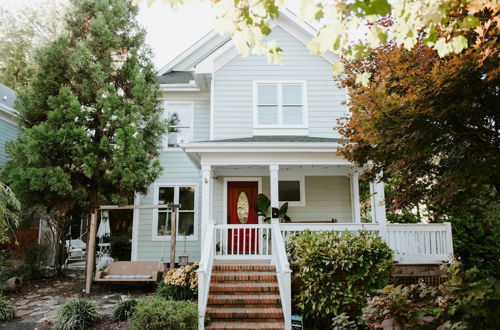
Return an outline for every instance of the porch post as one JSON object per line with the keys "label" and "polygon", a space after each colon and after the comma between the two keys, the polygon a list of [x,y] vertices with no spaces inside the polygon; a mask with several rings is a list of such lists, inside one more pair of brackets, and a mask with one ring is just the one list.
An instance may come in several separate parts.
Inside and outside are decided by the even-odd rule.
{"label": "porch post", "polygon": [[371,201],[371,206],[372,222],[379,224],[379,232],[381,237],[385,239],[387,238],[387,229],[386,218],[385,201],[384,186],[383,182],[377,180],[370,183]]}
{"label": "porch post", "polygon": [[[278,208],[279,210],[279,200],[278,187],[279,181],[278,177],[279,165],[275,164],[271,164],[270,166],[269,164],[270,174],[270,192],[271,208]],[[279,218],[272,218],[272,223],[273,222],[279,222]],[[272,217],[272,213],[271,216]]]}
{"label": "porch post", "polygon": [[358,224],[361,223],[361,219],[360,214],[361,210],[360,208],[359,187],[359,174],[358,172],[354,172],[351,177],[351,181],[352,203],[352,211],[354,222]]}
{"label": "porch post", "polygon": [[208,222],[212,221],[211,216],[211,207],[213,179],[213,175],[212,168],[210,164],[202,164],[202,196],[201,219],[201,235],[200,239],[202,247],[206,236],[205,235],[207,231]]}

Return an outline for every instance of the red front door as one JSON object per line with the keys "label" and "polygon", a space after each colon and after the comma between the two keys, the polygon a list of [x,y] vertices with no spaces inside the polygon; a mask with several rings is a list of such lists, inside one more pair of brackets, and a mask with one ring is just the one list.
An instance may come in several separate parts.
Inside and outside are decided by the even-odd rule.
{"label": "red front door", "polygon": [[[228,224],[237,225],[254,224],[258,224],[258,217],[254,207],[258,192],[258,182],[236,181],[228,182],[228,198],[227,202],[228,220]],[[228,254],[256,254],[259,240],[255,229],[249,229],[240,228],[228,230]]]}

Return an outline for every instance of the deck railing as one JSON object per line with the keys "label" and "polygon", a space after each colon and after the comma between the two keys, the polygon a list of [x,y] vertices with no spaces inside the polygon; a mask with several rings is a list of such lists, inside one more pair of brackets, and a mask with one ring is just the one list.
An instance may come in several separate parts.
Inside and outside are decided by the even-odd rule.
{"label": "deck railing", "polygon": [[213,222],[208,224],[204,239],[198,272],[198,301],[199,329],[202,330],[204,329],[205,316],[208,300],[214,257],[215,225]]}
{"label": "deck railing", "polygon": [[271,259],[271,248],[272,226],[269,224],[244,224],[240,225],[232,224],[219,224],[215,226],[215,240],[214,238],[215,259],[234,259],[236,256],[239,259]]}
{"label": "deck railing", "polygon": [[452,232],[450,223],[427,224],[422,223],[416,224],[387,224],[385,234],[380,233],[379,225],[375,223],[351,224],[330,223],[332,224],[322,223],[315,224],[307,223],[285,223],[280,225],[286,243],[293,233],[300,232],[305,230],[318,231],[356,231],[363,230],[375,232],[386,238],[388,245],[394,252],[395,261],[399,263],[419,264],[448,262],[452,259],[453,255]]}

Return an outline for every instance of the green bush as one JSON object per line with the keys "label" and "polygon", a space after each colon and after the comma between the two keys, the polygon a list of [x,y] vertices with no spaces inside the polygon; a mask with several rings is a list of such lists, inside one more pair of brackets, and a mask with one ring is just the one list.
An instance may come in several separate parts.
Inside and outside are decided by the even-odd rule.
{"label": "green bush", "polygon": [[137,305],[137,300],[135,299],[130,299],[128,300],[120,301],[113,309],[112,317],[114,321],[118,322],[119,321],[125,321],[127,320],[134,315]]}
{"label": "green bush", "polygon": [[401,329],[496,329],[500,321],[500,316],[497,311],[500,300],[500,287],[498,281],[493,278],[484,279],[480,277],[479,273],[476,269],[462,270],[458,263],[448,267],[449,280],[437,288],[433,287],[428,287],[422,283],[408,286],[388,286],[379,292],[377,296],[369,299],[368,304],[363,310],[362,320],[371,328]]}
{"label": "green bush", "polygon": [[2,296],[0,296],[0,321],[7,321],[13,319],[15,316],[15,309],[8,299]]}
{"label": "green bush", "polygon": [[46,273],[46,269],[48,261],[49,246],[44,244],[35,244],[27,247],[24,254],[23,267],[23,271],[25,274],[25,278],[29,280],[38,279],[45,277]]}
{"label": "green bush", "polygon": [[9,251],[5,250],[0,250],[0,296],[4,293],[5,287],[5,281],[12,277],[16,276],[20,277],[20,273],[19,269],[14,266],[8,259],[9,255]]}
{"label": "green bush", "polygon": [[90,328],[97,324],[98,320],[98,315],[96,303],[86,300],[76,300],[65,303],[58,311],[55,324],[55,328],[59,330],[77,330]]}
{"label": "green bush", "polygon": [[300,268],[294,275],[293,280],[303,285],[299,293],[296,297],[296,305],[302,312],[304,318],[311,324],[323,327],[330,326],[334,317],[343,313],[354,319],[358,317],[366,302],[366,296],[385,286],[388,282],[392,270],[393,258],[392,251],[381,238],[372,233],[364,231],[356,233],[345,232],[341,233],[331,231],[327,232],[317,232],[305,231],[292,237],[287,248],[290,254],[292,263],[298,264]]}
{"label": "green bush", "polygon": [[196,299],[197,295],[196,291],[191,289],[187,287],[176,285],[166,284],[162,282],[158,284],[156,291],[156,296],[169,300],[174,300],[178,301],[187,300],[191,300]]}
{"label": "green bush", "polygon": [[452,224],[454,253],[460,263],[463,265],[464,269],[478,268],[481,273],[485,276],[493,276],[500,280],[500,264],[499,260],[500,252],[500,213],[498,212],[489,218],[475,218],[471,216],[456,217],[449,220]]}
{"label": "green bush", "polygon": [[180,301],[171,301],[156,297],[151,298],[146,298],[138,302],[135,314],[131,317],[130,322],[132,329],[145,330],[153,329],[178,330],[193,330],[198,328],[198,319],[197,304],[192,302]]}

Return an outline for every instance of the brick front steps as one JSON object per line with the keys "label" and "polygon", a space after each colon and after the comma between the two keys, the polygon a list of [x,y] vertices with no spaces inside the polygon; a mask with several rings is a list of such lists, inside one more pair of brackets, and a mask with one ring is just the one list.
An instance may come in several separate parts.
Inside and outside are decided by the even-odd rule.
{"label": "brick front steps", "polygon": [[246,264],[242,265],[214,265],[206,314],[212,320],[205,329],[244,329],[248,330],[257,329],[284,329],[284,322],[275,270],[274,266],[259,264]]}

